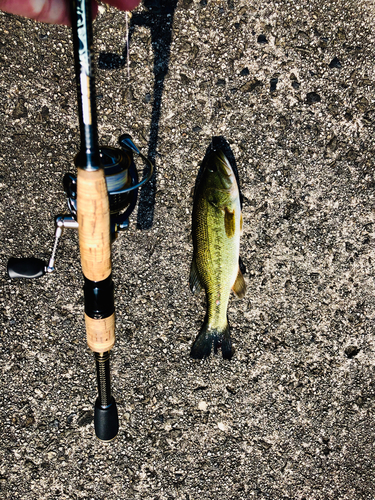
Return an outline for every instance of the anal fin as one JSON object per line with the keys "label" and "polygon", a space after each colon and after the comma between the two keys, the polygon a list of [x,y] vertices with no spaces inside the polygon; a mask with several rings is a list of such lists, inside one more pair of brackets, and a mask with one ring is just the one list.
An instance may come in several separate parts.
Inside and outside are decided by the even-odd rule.
{"label": "anal fin", "polygon": [[232,288],[232,290],[238,298],[243,298],[246,292],[246,285],[241,271],[239,267],[237,276],[234,284]]}

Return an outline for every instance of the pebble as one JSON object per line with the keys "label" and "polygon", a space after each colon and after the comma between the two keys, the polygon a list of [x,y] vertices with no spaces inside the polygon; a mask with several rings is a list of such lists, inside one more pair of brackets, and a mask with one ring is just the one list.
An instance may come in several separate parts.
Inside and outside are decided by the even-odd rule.
{"label": "pebble", "polygon": [[356,346],[350,346],[345,349],[345,353],[348,358],[351,359],[357,355],[359,353],[360,349]]}
{"label": "pebble", "polygon": [[272,92],[276,91],[276,86],[278,82],[278,78],[272,78],[270,81],[270,91]]}
{"label": "pebble", "polygon": [[226,423],[220,422],[217,424],[219,429],[224,432],[228,431],[228,425],[224,424]]}
{"label": "pebble", "polygon": [[329,65],[330,68],[335,68],[340,69],[342,67],[341,63],[337,57],[333,58]]}
{"label": "pebble", "polygon": [[319,94],[315,92],[311,92],[307,94],[306,97],[307,104],[314,104],[320,102],[321,102],[321,98]]}
{"label": "pebble", "polygon": [[260,44],[268,44],[268,43],[267,39],[265,35],[262,34],[258,36],[257,41]]}
{"label": "pebble", "polygon": [[208,407],[207,403],[204,401],[200,401],[198,404],[198,409],[202,411],[207,411],[207,407]]}

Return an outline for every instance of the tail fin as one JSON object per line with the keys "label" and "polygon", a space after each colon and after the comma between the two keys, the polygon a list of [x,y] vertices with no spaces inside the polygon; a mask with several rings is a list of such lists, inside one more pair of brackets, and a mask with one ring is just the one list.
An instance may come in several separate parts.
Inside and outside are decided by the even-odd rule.
{"label": "tail fin", "polygon": [[221,348],[223,358],[230,360],[234,353],[231,341],[228,322],[226,326],[223,330],[208,328],[207,318],[206,318],[199,334],[196,339],[191,349],[190,356],[195,359],[205,359],[210,355],[212,348],[212,344],[214,347],[214,353],[217,354],[218,348]]}

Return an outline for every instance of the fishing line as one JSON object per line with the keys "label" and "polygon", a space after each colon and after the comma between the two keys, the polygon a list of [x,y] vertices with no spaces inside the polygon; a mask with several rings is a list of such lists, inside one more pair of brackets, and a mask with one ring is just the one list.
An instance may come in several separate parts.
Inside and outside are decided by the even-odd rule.
{"label": "fishing line", "polygon": [[126,54],[127,66],[127,70],[128,82],[130,79],[130,61],[129,42],[129,21],[131,17],[131,13],[127,11],[125,13],[126,34]]}

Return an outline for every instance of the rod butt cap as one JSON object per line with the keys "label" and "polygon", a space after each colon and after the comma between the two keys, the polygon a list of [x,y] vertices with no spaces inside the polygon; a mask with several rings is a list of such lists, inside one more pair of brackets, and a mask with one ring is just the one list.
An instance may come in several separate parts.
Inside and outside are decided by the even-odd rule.
{"label": "rod butt cap", "polygon": [[119,427],[118,415],[116,403],[113,397],[111,397],[111,402],[109,406],[105,408],[101,408],[99,399],[98,397],[95,404],[94,413],[94,424],[96,437],[100,440],[106,442],[113,440],[117,435]]}

